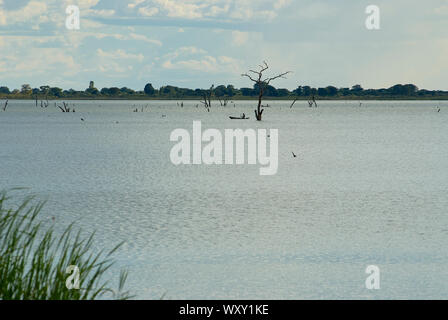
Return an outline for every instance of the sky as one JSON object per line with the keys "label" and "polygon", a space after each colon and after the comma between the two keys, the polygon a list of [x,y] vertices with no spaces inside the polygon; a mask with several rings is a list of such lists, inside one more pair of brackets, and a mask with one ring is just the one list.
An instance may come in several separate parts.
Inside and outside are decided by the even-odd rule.
{"label": "sky", "polygon": [[[206,88],[213,84],[232,84],[238,87],[251,87],[252,83],[240,75],[266,61],[270,67],[268,75],[291,71],[287,78],[277,80],[273,86],[294,89],[299,85],[349,87],[359,83],[365,88],[386,88],[398,83],[414,83],[420,88],[448,90],[448,0],[201,0],[45,0],[0,0],[0,85],[15,89],[26,83],[36,87],[47,85],[79,90],[87,88],[91,79],[97,88],[116,86],[142,90],[147,82],[158,88],[165,85],[193,88]],[[66,27],[66,7],[75,4],[80,10],[80,30],[71,30]],[[380,10],[380,30],[369,30],[365,24],[368,15],[365,8],[375,4]]]}

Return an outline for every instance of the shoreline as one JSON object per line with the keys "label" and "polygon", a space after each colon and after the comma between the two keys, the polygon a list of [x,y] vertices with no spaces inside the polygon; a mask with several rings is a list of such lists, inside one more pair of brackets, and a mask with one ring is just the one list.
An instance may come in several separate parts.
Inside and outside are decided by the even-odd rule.
{"label": "shoreline", "polygon": [[[80,101],[201,101],[201,99],[197,97],[183,97],[173,98],[159,97],[155,98],[147,97],[73,97],[65,97],[63,98],[38,98],[37,101],[63,101],[67,100]],[[329,98],[327,97],[317,98],[316,101],[444,101],[448,100],[448,96],[434,97],[414,97],[410,96],[408,97],[333,97]],[[309,101],[309,98],[305,97],[296,97],[284,97],[280,98],[276,97],[265,97],[264,101]],[[0,100],[27,100],[34,101],[37,99],[29,97],[8,97],[0,96]],[[228,101],[258,101],[258,98],[250,98],[237,96],[233,99],[228,99]],[[219,102],[219,99],[212,99],[211,101]]]}

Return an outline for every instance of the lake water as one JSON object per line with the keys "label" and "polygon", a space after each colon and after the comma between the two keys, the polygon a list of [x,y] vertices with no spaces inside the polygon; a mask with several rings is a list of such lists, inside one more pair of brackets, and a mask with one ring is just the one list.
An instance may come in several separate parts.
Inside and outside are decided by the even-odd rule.
{"label": "lake water", "polygon": [[[309,108],[306,101],[296,103],[291,110],[289,102],[270,102],[261,123],[254,121],[254,102],[236,102],[236,106],[214,107],[208,112],[196,102],[186,102],[182,109],[175,101],[71,101],[77,113],[61,113],[51,101],[48,108],[35,107],[34,101],[10,101],[7,112],[0,111],[0,188],[28,187],[29,191],[48,201],[43,213],[44,217],[55,216],[58,228],[76,220],[76,225],[87,231],[97,230],[96,248],[110,248],[124,239],[125,245],[116,253],[117,264],[111,275],[117,280],[119,267],[129,267],[128,288],[140,299],[158,299],[165,294],[165,299],[333,299],[448,298],[448,102],[362,102],[328,101],[319,103],[319,108]],[[193,120],[201,120],[203,129],[262,128],[279,129],[279,169],[275,176],[259,176],[259,165],[173,166],[169,156],[173,144],[169,139],[171,131],[180,127],[191,131]],[[377,265],[381,271],[381,290],[366,290],[367,265]],[[231,121],[227,116],[243,113],[252,118],[246,121]],[[143,112],[133,113],[133,109],[143,107]]]}

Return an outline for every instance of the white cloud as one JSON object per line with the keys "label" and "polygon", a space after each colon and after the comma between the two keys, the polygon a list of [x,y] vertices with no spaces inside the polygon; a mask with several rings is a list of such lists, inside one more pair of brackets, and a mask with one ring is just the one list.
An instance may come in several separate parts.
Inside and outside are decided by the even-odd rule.
{"label": "white cloud", "polygon": [[205,54],[208,52],[204,50],[193,46],[188,46],[190,47],[181,47],[172,52],[169,53],[165,55],[165,58],[172,59],[174,59],[180,56],[195,56],[201,54]]}
{"label": "white cloud", "polygon": [[112,51],[105,51],[100,48],[96,51],[99,60],[97,64],[97,68],[101,73],[106,73],[111,76],[128,73],[133,71],[135,62],[139,63],[143,62],[144,58],[143,54],[137,54],[126,52],[125,50],[119,49]]}
{"label": "white cloud", "polygon": [[234,70],[234,62],[237,61],[229,57],[223,56],[217,58],[210,56],[206,56],[199,59],[182,60],[174,62],[170,60],[165,61],[162,65],[163,68],[168,69],[180,69],[214,73],[218,72],[229,71],[228,65]]}
{"label": "white cloud", "polygon": [[26,6],[20,9],[16,10],[8,11],[0,9],[0,25],[12,25],[16,23],[28,22],[35,17],[39,18],[42,14],[43,15],[47,13],[47,7],[46,3],[37,1],[30,1]]}
{"label": "white cloud", "polygon": [[140,15],[150,17],[155,15],[159,13],[159,9],[154,7],[142,7],[138,9],[138,11]]}
{"label": "white cloud", "polygon": [[162,42],[158,40],[151,39],[143,35],[132,33],[128,36],[132,39],[146,42],[160,46],[162,46]]}
{"label": "white cloud", "polygon": [[115,15],[115,10],[111,9],[105,10],[97,10],[91,9],[88,11],[89,15],[105,17],[109,17]]}
{"label": "white cloud", "polygon": [[222,7],[216,6],[212,6],[206,14],[208,16],[214,17],[219,16],[225,14],[229,12],[230,7],[228,4]]}
{"label": "white cloud", "polygon": [[67,0],[65,1],[67,5],[76,5],[81,9],[88,9],[98,4],[99,0],[74,0],[76,1],[71,0]]}
{"label": "white cloud", "polygon": [[255,11],[250,7],[241,7],[231,13],[230,17],[235,19],[242,20],[250,20],[254,18],[260,19],[263,20],[267,20],[269,21],[273,19],[277,16],[276,12],[272,10],[265,10]]}
{"label": "white cloud", "polygon": [[168,17],[187,18],[187,19],[202,18],[203,14],[201,9],[207,7],[207,4],[200,3],[192,3],[188,1],[184,1],[180,2],[181,1],[167,0],[154,0],[154,3],[158,5],[166,13]]}
{"label": "white cloud", "polygon": [[132,60],[136,60],[140,62],[143,61],[144,57],[142,53],[138,54],[128,53],[124,50],[120,49],[118,49],[114,51],[106,52],[99,48],[98,50],[97,48],[97,55],[102,58],[119,59]]}
{"label": "white cloud", "polygon": [[111,75],[111,72],[118,73],[126,73],[133,70],[133,67],[131,66],[124,66],[116,62],[112,61],[111,62],[105,63],[103,63],[98,66],[98,70],[103,73],[108,73],[108,75]]}
{"label": "white cloud", "polygon": [[30,52],[22,52],[19,58],[17,55],[2,56],[3,63],[0,67],[0,74],[4,73],[8,75],[8,77],[23,77],[23,74],[44,75],[56,72],[63,75],[72,75],[78,73],[80,67],[78,63],[76,63],[73,57],[62,49],[52,48],[36,48]]}
{"label": "white cloud", "polygon": [[277,0],[274,4],[274,8],[277,9],[277,10],[287,6],[290,4],[291,4],[292,0]]}
{"label": "white cloud", "polygon": [[222,56],[214,57],[208,54],[208,52],[202,49],[195,47],[181,47],[175,51],[166,55],[162,64],[162,67],[166,69],[175,69],[195,71],[199,71],[207,73],[233,73],[241,71],[241,63],[236,59],[226,56]]}
{"label": "white cloud", "polygon": [[276,0],[273,4],[271,0],[260,0],[256,1],[248,0],[186,0],[182,1],[172,0],[135,0],[126,6],[131,9],[136,9],[139,14],[145,16],[153,16],[158,15],[163,17],[167,17],[189,19],[214,18],[222,18],[227,20],[230,18],[241,20],[246,20],[255,17],[261,19],[274,19],[277,15],[277,11],[289,5],[293,0]]}
{"label": "white cloud", "polygon": [[144,0],[135,0],[131,2],[127,5],[127,7],[132,9],[133,8],[134,8],[140,4],[146,1]]}
{"label": "white cloud", "polygon": [[316,2],[310,4],[306,6],[301,7],[299,13],[298,11],[297,16],[301,19],[315,19],[328,17],[333,15],[337,15],[339,11],[337,7],[328,4],[322,3],[316,3]]}
{"label": "white cloud", "polygon": [[6,14],[4,10],[0,9],[0,26],[5,25],[6,25]]}
{"label": "white cloud", "polygon": [[239,46],[243,45],[247,42],[249,38],[249,34],[248,32],[234,31],[232,33],[232,43],[237,46]]}

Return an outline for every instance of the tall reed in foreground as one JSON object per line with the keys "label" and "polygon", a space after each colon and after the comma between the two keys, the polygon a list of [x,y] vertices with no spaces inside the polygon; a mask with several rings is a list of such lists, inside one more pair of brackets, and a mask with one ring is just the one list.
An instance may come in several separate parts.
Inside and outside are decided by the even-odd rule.
{"label": "tall reed in foreground", "polygon": [[[28,197],[15,208],[5,208],[10,198],[4,190],[0,195],[0,300],[30,299],[35,300],[87,300],[100,298],[129,299],[129,293],[123,291],[127,276],[127,271],[120,271],[118,287],[115,291],[109,287],[109,282],[102,279],[105,273],[113,264],[111,256],[122,244],[117,245],[114,249],[108,252],[101,251],[96,254],[92,252],[93,234],[87,238],[82,238],[80,230],[76,234],[73,230],[73,224],[66,228],[62,235],[56,236],[53,227],[45,227],[42,222],[37,221],[44,203],[34,204],[34,197]],[[68,266],[76,266],[79,271],[79,289],[68,289],[66,284],[67,280],[73,273],[66,273]]]}

